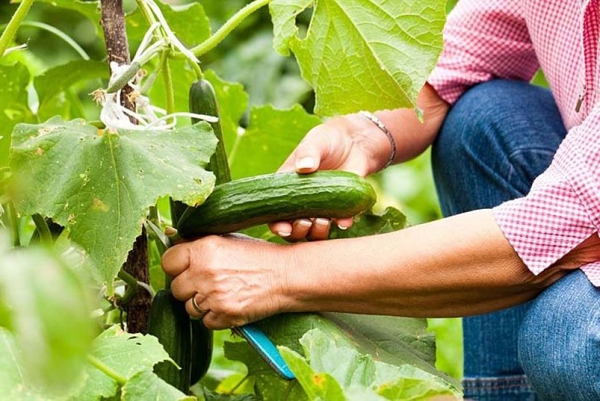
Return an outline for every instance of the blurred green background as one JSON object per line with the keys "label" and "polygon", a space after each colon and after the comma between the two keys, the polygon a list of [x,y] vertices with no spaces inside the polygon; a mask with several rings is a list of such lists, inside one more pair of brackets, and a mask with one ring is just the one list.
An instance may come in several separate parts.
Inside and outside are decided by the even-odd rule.
{"label": "blurred green background", "polygon": [[[203,68],[214,68],[225,79],[243,83],[250,96],[250,106],[271,103],[280,108],[286,108],[298,102],[311,112],[315,101],[311,89],[300,77],[298,68],[293,58],[283,58],[272,49],[272,28],[268,12],[265,8],[247,20],[220,46],[203,59]],[[378,207],[395,206],[406,213],[411,224],[417,224],[441,218],[431,172],[428,151],[418,158],[405,164],[391,167],[372,178],[380,195]],[[27,19],[46,23],[59,29],[71,37],[94,59],[102,59],[105,53],[103,44],[98,38],[94,24],[77,12],[53,7],[49,4],[38,3],[33,8]],[[17,43],[28,43],[29,51],[20,52],[19,56],[33,75],[38,75],[50,68],[79,58],[76,52],[55,36],[39,28],[23,27],[19,33]],[[460,319],[430,319],[430,328],[437,334],[438,350],[438,368],[459,379],[462,375],[462,333]],[[214,29],[221,25],[229,16],[246,4],[247,0],[199,0],[210,17]],[[74,92],[78,99],[76,106],[81,114],[92,120],[98,119],[98,109],[87,94],[96,89],[98,83],[88,82]],[[0,6],[0,23],[6,23],[17,6],[4,1]],[[134,0],[125,0],[127,10],[133,10],[136,6]],[[185,4],[193,1],[169,1],[173,4]],[[301,15],[300,20],[306,22],[309,15]],[[448,11],[456,4],[451,0],[448,5]]]}

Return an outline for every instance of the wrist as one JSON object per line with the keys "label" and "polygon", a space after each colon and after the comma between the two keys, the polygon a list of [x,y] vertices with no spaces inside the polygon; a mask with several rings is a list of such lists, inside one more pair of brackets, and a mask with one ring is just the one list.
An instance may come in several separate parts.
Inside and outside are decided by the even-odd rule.
{"label": "wrist", "polygon": [[347,131],[356,141],[360,141],[366,151],[366,158],[369,174],[375,173],[385,168],[390,163],[390,157],[394,151],[394,146],[392,142],[385,132],[380,129],[373,121],[361,114],[353,114],[342,117],[345,121]]}

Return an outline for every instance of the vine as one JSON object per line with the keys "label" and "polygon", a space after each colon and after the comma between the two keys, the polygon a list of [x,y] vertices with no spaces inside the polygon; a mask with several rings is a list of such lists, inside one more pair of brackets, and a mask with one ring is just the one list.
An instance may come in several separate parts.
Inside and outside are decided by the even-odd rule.
{"label": "vine", "polygon": [[14,38],[24,19],[33,5],[34,0],[23,0],[20,4],[17,10],[11,19],[3,33],[0,37],[0,59],[4,55]]}
{"label": "vine", "polygon": [[254,0],[236,13],[213,35],[208,39],[199,45],[191,49],[191,50],[198,58],[216,47],[237,27],[248,17],[256,11],[269,4],[272,0]]}

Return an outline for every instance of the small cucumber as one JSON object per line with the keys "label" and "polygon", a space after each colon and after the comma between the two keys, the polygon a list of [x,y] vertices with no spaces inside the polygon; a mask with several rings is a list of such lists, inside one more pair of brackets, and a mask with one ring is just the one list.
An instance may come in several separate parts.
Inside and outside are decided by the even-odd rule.
{"label": "small cucumber", "polygon": [[191,330],[190,319],[183,303],[175,299],[170,290],[159,290],[154,299],[149,314],[148,333],[158,338],[165,350],[181,369],[179,369],[169,361],[161,362],[154,367],[154,371],[159,377],[186,394],[189,392],[191,376]]}
{"label": "small cucumber", "polygon": [[366,180],[353,173],[338,171],[323,171],[304,175],[293,173],[282,173],[265,175],[241,179],[218,185],[205,203],[195,208],[188,208],[179,221],[177,229],[180,235],[185,238],[192,238],[212,234],[224,234],[266,223],[282,220],[291,220],[299,218],[312,217],[340,218],[354,216],[372,207],[376,199],[375,191]]}
{"label": "small cucumber", "polygon": [[[226,153],[218,105],[215,92],[211,83],[204,78],[193,83],[189,92],[189,108],[191,113],[213,116],[220,119],[216,123],[211,123],[214,133],[218,140],[217,148],[210,160],[207,170],[211,171],[216,175],[216,185],[231,181],[231,176]],[[176,226],[180,218],[186,210],[187,206],[180,202],[171,201],[171,214],[173,226]],[[192,120],[193,124],[200,120]]]}
{"label": "small cucumber", "polygon": [[207,372],[211,363],[213,348],[213,331],[206,328],[201,320],[191,319],[191,326],[192,341],[191,346],[191,383],[194,384],[200,380]]}

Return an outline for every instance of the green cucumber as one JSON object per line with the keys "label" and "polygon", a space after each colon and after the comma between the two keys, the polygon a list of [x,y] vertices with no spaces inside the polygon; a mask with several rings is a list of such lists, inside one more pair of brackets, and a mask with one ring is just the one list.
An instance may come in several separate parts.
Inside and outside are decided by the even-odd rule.
{"label": "green cucumber", "polygon": [[216,185],[231,181],[231,176],[225,148],[218,104],[215,91],[211,83],[204,78],[193,83],[190,89],[189,97],[190,109],[191,113],[213,116],[220,119],[216,122],[210,124],[218,141],[217,148],[210,160],[208,170],[213,172],[216,177]]}
{"label": "green cucumber", "polygon": [[311,174],[279,173],[246,178],[219,185],[204,203],[198,207],[188,209],[181,218],[177,227],[179,234],[186,239],[212,234],[224,234],[266,223],[282,220],[291,220],[299,218],[312,217],[341,218],[354,216],[372,207],[376,199],[376,195],[371,185],[364,179],[353,173],[338,171],[322,171]]}
{"label": "green cucumber", "polygon": [[[189,108],[191,113],[213,116],[219,118],[219,122],[211,123],[214,133],[218,140],[217,148],[210,160],[207,170],[212,171],[216,177],[216,185],[231,181],[231,177],[224,142],[219,110],[215,92],[211,83],[204,78],[193,83],[189,92]],[[180,202],[171,201],[171,214],[173,226],[177,226],[179,219],[187,209],[186,205]],[[200,120],[193,119],[194,124]]]}
{"label": "green cucumber", "polygon": [[197,383],[207,372],[211,362],[213,349],[213,334],[212,330],[206,328],[201,320],[191,319],[191,332],[192,336],[191,351],[191,384]]}
{"label": "green cucumber", "polygon": [[160,290],[156,295],[151,306],[148,323],[148,333],[156,337],[173,360],[181,368],[175,367],[171,361],[165,361],[155,365],[154,371],[159,377],[186,394],[189,392],[191,377],[191,330],[190,319],[183,303],[175,299],[170,290]]}

